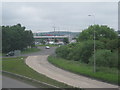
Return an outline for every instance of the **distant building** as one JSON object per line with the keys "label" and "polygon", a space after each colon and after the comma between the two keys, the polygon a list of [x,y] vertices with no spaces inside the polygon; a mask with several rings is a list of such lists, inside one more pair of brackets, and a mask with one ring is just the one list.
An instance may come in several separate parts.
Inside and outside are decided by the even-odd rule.
{"label": "distant building", "polygon": [[72,32],[60,31],[56,31],[54,32],[48,32],[36,33],[32,34],[34,35],[35,43],[38,44],[44,43],[45,44],[64,44],[63,40],[64,38],[68,38],[69,42],[72,42],[70,41],[74,42],[76,42],[71,40],[75,37],[75,36],[79,34],[80,33]]}
{"label": "distant building", "polygon": [[76,40],[73,40],[69,43],[76,43]]}

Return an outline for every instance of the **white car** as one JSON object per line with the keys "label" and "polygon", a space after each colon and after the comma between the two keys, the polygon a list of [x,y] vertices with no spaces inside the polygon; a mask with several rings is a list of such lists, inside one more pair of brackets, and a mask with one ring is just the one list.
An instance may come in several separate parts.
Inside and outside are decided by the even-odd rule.
{"label": "white car", "polygon": [[50,49],[50,47],[48,46],[44,47],[47,49]]}

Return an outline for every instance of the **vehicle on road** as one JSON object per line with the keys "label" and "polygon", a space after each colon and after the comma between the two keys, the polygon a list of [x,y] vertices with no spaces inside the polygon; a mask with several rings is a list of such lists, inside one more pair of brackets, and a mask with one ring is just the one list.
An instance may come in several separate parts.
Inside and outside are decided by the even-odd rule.
{"label": "vehicle on road", "polygon": [[50,47],[48,46],[44,47],[47,49],[50,49]]}
{"label": "vehicle on road", "polygon": [[7,53],[6,56],[14,56],[14,51],[11,51]]}

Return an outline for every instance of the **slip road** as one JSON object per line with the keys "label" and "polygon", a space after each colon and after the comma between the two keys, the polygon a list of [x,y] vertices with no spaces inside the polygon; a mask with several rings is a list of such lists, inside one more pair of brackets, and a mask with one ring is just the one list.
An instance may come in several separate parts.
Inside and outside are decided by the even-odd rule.
{"label": "slip road", "polygon": [[53,47],[49,49],[46,49],[42,47],[41,49],[42,49],[40,53],[39,52],[39,56],[38,54],[33,56],[32,55],[27,58],[26,60],[26,64],[31,68],[38,72],[43,74],[51,78],[56,80],[67,84],[75,87],[84,88],[118,88],[118,86],[116,85],[114,85],[103,82],[96,80],[91,79],[80,75],[74,74],[70,72],[63,70],[54,66],[47,61],[47,57],[51,54],[54,53],[55,48]]}

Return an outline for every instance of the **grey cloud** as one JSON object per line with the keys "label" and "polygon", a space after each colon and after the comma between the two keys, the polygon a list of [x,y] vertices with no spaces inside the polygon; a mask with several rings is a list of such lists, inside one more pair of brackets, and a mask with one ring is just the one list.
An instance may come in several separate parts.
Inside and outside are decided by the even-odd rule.
{"label": "grey cloud", "polygon": [[[27,2],[29,3],[22,2],[24,3],[3,3],[3,25],[11,25],[15,24],[20,23],[27,27],[27,29],[30,29],[34,31],[49,31],[53,29],[52,27],[54,24],[57,28],[62,29],[68,29],[76,31],[81,31],[81,30],[86,28],[90,25],[93,24],[93,19],[92,17],[88,17],[88,14],[95,14],[95,20],[97,24],[105,24],[117,30],[117,25],[118,17],[117,19],[118,14],[117,9],[117,3],[113,2],[109,3],[92,2],[88,2],[82,3],[84,2],[74,3],[70,3],[72,2],[66,3],[64,2],[60,3],[46,2],[48,3],[38,2],[33,3]],[[21,9],[22,8],[24,9]]]}

